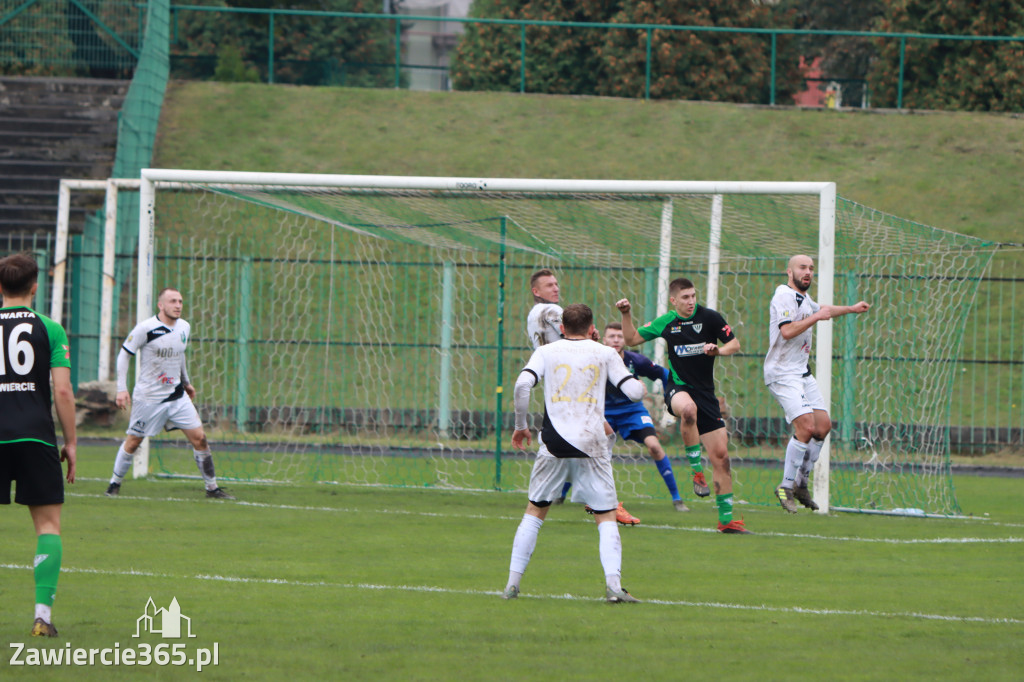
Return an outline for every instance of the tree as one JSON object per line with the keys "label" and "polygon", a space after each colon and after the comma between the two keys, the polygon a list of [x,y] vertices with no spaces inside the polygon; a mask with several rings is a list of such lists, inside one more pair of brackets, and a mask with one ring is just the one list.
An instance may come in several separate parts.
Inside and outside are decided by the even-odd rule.
{"label": "tree", "polygon": [[[574,94],[596,94],[604,73],[604,63],[599,52],[605,30],[550,26],[526,26],[525,89],[530,92]],[[460,90],[519,91],[521,82],[521,28],[513,25],[468,24],[454,52],[450,72],[454,88]],[[475,0],[471,10],[473,18],[518,19],[538,21],[605,22],[618,9],[618,0],[553,0],[549,2],[529,0]]]}
{"label": "tree", "polygon": [[[273,49],[274,81],[297,84],[330,84],[386,87],[394,85],[394,33],[389,23],[378,19],[348,18],[327,18],[314,15],[276,14],[274,21]],[[259,70],[265,80],[270,62],[269,22],[266,14],[198,11],[179,11],[178,43],[172,46],[175,71],[187,77],[211,77],[216,64],[215,54],[224,43],[237,45],[246,64]],[[215,6],[367,13],[379,11],[378,3],[373,0],[209,0],[203,4]]]}
{"label": "tree", "polygon": [[[526,91],[535,92],[643,97],[645,93],[647,51],[645,30],[543,26],[526,28]],[[656,30],[652,32],[651,97],[767,102],[770,85],[770,37],[766,35]],[[795,12],[745,0],[719,0],[712,4],[695,0],[593,0],[541,2],[526,0],[478,0],[473,7],[473,17],[626,24],[630,23],[744,27],[791,27]],[[458,46],[452,68],[452,82],[457,89],[492,90],[518,90],[520,86],[520,27],[514,26],[469,24]],[[794,41],[780,35],[777,86],[782,95],[796,90],[800,83]]]}
{"label": "tree", "polygon": [[[666,30],[653,30],[651,37],[651,72],[650,93],[652,97],[744,102],[768,102],[771,85],[771,38],[768,34]],[[791,28],[796,14],[788,8],[742,0],[721,0],[711,3],[700,0],[623,0],[620,11],[611,19],[615,23],[686,25],[725,28]],[[609,77],[603,84],[599,94],[636,97],[644,95],[647,42],[646,31],[631,29],[607,32],[603,51]],[[784,101],[802,85],[795,40],[781,35],[777,37],[776,90],[777,101]]]}
{"label": "tree", "polygon": [[[1024,43],[979,41],[907,39],[904,58],[903,106],[909,108],[975,110],[979,111],[1016,112],[1024,111]],[[1024,36],[1024,6],[1014,0],[948,0],[942,3],[926,2],[922,0],[906,0],[888,5],[875,27],[878,31],[983,36]],[[879,40],[879,56],[872,66],[869,76],[874,105],[894,107],[898,102],[900,43],[896,39]]]}

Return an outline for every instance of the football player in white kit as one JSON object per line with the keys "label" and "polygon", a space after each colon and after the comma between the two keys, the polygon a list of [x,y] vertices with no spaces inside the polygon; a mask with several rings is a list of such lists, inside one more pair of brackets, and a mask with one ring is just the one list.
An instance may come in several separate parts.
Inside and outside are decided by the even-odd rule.
{"label": "football player in white kit", "polygon": [[[208,498],[235,499],[217,484],[211,452],[199,415],[192,401],[196,393],[189,381],[186,369],[185,353],[190,336],[190,324],[182,318],[183,300],[181,293],[174,288],[164,288],[157,297],[158,314],[139,323],[126,338],[117,357],[117,407],[123,410],[132,407],[125,439],[118,451],[106,496],[119,495],[122,482],[132,463],[133,455],[145,437],[157,435],[163,430],[181,429],[193,447],[196,464],[203,478]],[[130,359],[140,353],[140,366],[132,397],[128,394],[127,381]]]}
{"label": "football player in white kit", "polygon": [[[531,293],[535,303],[528,314],[527,323],[527,333],[533,350],[562,339],[561,327],[563,310],[559,304],[560,298],[560,290],[556,276],[551,270],[545,268],[532,273],[530,280]],[[616,518],[619,523],[630,526],[640,524],[640,519],[630,514],[620,502],[617,506]],[[562,504],[572,484],[571,477],[565,484],[561,495],[555,500],[555,504]],[[610,442],[614,443],[615,435],[610,425],[606,425],[605,432]],[[594,341],[601,340],[595,330]]]}
{"label": "football player in white kit", "polygon": [[531,472],[527,508],[514,539],[511,557],[509,580],[503,594],[505,600],[518,597],[521,579],[536,545],[538,535],[549,508],[570,476],[574,483],[573,500],[587,503],[592,508],[599,533],[599,555],[606,579],[606,599],[613,603],[638,602],[621,586],[621,540],[616,522],[617,499],[604,417],[605,391],[609,382],[633,401],[641,400],[644,392],[643,384],[632,375],[614,349],[592,340],[595,333],[592,309],[580,303],[565,307],[560,328],[564,338],[536,349],[516,381],[514,392],[515,422],[512,445],[521,451],[532,442],[527,423],[530,392],[538,382],[544,381],[545,410],[536,461]]}
{"label": "football player in white kit", "polygon": [[781,506],[790,513],[797,513],[795,501],[812,510],[819,509],[808,489],[808,478],[831,427],[831,419],[809,364],[813,327],[817,322],[853,313],[865,313],[871,306],[863,300],[851,306],[819,306],[807,293],[813,281],[814,261],[806,255],[795,255],[790,259],[787,269],[788,284],[778,286],[770,303],[769,347],[764,364],[764,380],[771,393],[784,410],[786,421],[794,426],[794,435],[787,444],[782,482],[774,491]]}

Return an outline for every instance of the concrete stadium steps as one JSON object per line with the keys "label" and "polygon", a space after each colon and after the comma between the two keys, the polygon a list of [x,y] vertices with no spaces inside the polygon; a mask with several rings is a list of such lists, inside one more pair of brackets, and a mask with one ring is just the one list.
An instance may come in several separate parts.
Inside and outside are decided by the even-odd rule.
{"label": "concrete stadium steps", "polygon": [[[104,179],[110,176],[116,151],[118,115],[128,89],[129,81],[114,80],[19,77],[0,77],[0,232],[37,231],[52,232],[56,224],[59,180],[63,178],[81,178]],[[72,194],[71,231],[81,231],[86,214],[102,206],[102,196]]]}

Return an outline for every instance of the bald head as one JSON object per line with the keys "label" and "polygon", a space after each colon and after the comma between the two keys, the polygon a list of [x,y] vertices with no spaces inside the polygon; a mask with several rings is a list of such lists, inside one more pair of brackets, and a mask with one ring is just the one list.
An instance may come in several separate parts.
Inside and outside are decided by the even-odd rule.
{"label": "bald head", "polygon": [[805,293],[810,287],[813,279],[814,267],[814,261],[809,256],[803,255],[794,255],[789,261],[787,268],[788,281],[788,285],[792,288]]}

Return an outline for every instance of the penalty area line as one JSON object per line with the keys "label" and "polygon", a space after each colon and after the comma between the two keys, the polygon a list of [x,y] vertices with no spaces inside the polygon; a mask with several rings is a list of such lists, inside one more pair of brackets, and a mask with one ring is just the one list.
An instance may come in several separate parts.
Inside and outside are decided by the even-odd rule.
{"label": "penalty area line", "polygon": [[[322,581],[299,581],[280,578],[258,578],[204,574],[181,575],[135,570],[115,571],[89,568],[63,567],[61,572],[122,577],[140,577],[179,580],[205,581],[274,586],[330,588],[347,590],[388,591],[473,596],[499,597],[503,592],[496,590],[457,589],[426,585],[391,585],[368,583],[338,583]],[[728,610],[755,611],[770,613],[830,616],[864,617],[889,619],[894,618],[993,625],[1024,625],[1024,618],[963,616],[914,612],[875,611],[871,610],[815,608],[795,606],[778,606],[680,600],[644,599],[641,603],[658,606]],[[521,594],[520,598],[541,600],[546,599],[585,602],[605,601],[601,598],[564,593],[560,594]],[[32,566],[15,564],[0,564],[0,569],[15,570],[32,570]]]}

